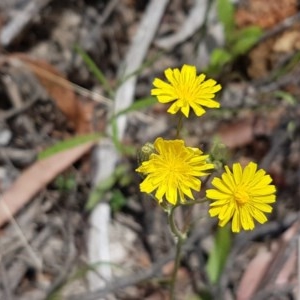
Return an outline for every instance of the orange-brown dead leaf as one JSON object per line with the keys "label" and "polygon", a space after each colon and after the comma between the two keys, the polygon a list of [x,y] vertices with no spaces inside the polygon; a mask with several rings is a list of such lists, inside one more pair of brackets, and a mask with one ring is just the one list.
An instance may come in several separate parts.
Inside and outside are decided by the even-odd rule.
{"label": "orange-brown dead leaf", "polygon": [[41,84],[55,102],[58,107],[74,126],[77,133],[82,134],[92,132],[92,126],[91,122],[94,106],[94,102],[83,103],[73,90],[72,84],[65,78],[65,76],[54,67],[47,62],[39,59],[34,59],[23,53],[17,53],[9,56],[9,60],[18,60],[26,66],[37,77]]}
{"label": "orange-brown dead leaf", "polygon": [[91,149],[95,142],[89,142],[58,153],[48,158],[38,161],[23,172],[14,183],[3,195],[1,200],[11,213],[9,214],[4,210],[0,210],[0,227],[10,219],[10,215],[14,215],[27,203],[31,200],[33,196],[46,186],[49,183],[59,174],[66,169]]}
{"label": "orange-brown dead leaf", "polygon": [[237,300],[245,300],[252,299],[256,292],[260,289],[266,288],[269,285],[274,287],[274,284],[280,284],[288,282],[291,275],[296,273],[296,244],[293,244],[293,238],[299,233],[300,222],[295,222],[292,226],[283,233],[281,237],[272,243],[272,250],[267,252],[266,250],[260,252],[252,259],[244,273],[237,291]]}
{"label": "orange-brown dead leaf", "polygon": [[239,120],[235,123],[225,124],[221,126],[218,132],[218,134],[221,140],[227,147],[232,149],[237,147],[241,147],[246,145],[252,142],[254,138],[254,136],[253,121],[251,120],[245,119],[247,120]]}
{"label": "orange-brown dead leaf", "polygon": [[237,295],[236,300],[247,300],[251,299],[257,290],[261,282],[264,277],[267,270],[273,257],[272,253],[265,250],[258,253],[254,259],[250,262],[242,278],[237,291]]}
{"label": "orange-brown dead leaf", "polygon": [[244,27],[253,25],[258,26],[264,29],[270,28],[287,18],[297,13],[297,7],[298,5],[297,0],[273,1],[257,0],[247,0],[246,4],[237,9],[235,17],[236,24],[240,27]]}
{"label": "orange-brown dead leaf", "polygon": [[281,285],[286,284],[288,284],[291,276],[294,274],[295,274],[295,267],[297,264],[297,252],[295,248],[290,254],[287,259],[279,273],[275,281],[275,284]]}
{"label": "orange-brown dead leaf", "polygon": [[286,106],[282,105],[277,107],[276,109],[269,110],[268,112],[264,112],[257,116],[252,113],[251,111],[246,114],[238,119],[230,123],[222,124],[218,130],[218,135],[223,143],[229,148],[231,149],[248,145],[254,141],[256,137],[261,136],[271,136],[274,130],[278,125],[283,116],[286,114]]}

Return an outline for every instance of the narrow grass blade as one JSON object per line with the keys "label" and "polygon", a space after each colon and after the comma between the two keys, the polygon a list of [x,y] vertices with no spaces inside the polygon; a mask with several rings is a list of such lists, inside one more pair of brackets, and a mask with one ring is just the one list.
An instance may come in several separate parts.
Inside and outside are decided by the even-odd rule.
{"label": "narrow grass blade", "polygon": [[64,141],[62,141],[50,147],[39,153],[38,157],[38,161],[49,157],[55,154],[71,148],[72,148],[90,141],[96,141],[100,139],[101,135],[98,133],[93,133],[91,134],[83,135],[74,137]]}

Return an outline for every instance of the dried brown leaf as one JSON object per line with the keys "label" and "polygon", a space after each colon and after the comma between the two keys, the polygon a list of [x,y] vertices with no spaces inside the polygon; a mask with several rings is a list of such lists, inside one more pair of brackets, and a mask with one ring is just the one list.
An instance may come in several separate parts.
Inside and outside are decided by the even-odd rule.
{"label": "dried brown leaf", "polygon": [[294,249],[287,259],[287,260],[282,267],[276,279],[275,284],[281,285],[289,283],[289,280],[292,274],[295,273],[295,267],[297,264],[297,253],[296,249]]}
{"label": "dried brown leaf", "polygon": [[267,270],[273,257],[272,253],[265,251],[260,251],[256,256],[249,264],[242,278],[237,291],[237,300],[248,300],[252,298],[264,277]]}
{"label": "dried brown leaf", "polygon": [[254,0],[248,0],[245,5],[241,6],[236,12],[235,16],[236,24],[240,27],[244,27],[252,25],[258,26],[264,29],[270,28],[282,21],[288,17],[293,15],[297,13],[297,0],[276,1]]}
{"label": "dried brown leaf", "polygon": [[278,38],[275,42],[273,46],[273,51],[276,52],[287,53],[295,51],[300,49],[300,35],[299,28],[298,28],[294,30],[290,30],[285,32],[280,36]]}
{"label": "dried brown leaf", "polygon": [[244,146],[252,142],[254,138],[254,133],[253,124],[252,120],[239,120],[237,121],[229,124],[225,124],[221,126],[218,132],[218,134],[222,142],[223,143],[229,148],[233,148],[240,147]]}
{"label": "dried brown leaf", "polygon": [[275,240],[272,244],[271,251],[261,251],[252,259],[244,273],[237,291],[237,300],[245,300],[252,299],[255,293],[260,289],[262,289],[269,285],[274,286],[274,283],[280,284],[288,282],[289,278],[296,270],[296,249],[289,246],[293,239],[298,234],[300,223],[296,221],[292,226],[283,233],[279,239]]}
{"label": "dried brown leaf", "polygon": [[17,53],[9,56],[9,60],[18,60],[32,71],[49,95],[55,102],[59,109],[63,112],[70,122],[74,124],[75,129],[77,133],[82,134],[91,132],[92,130],[91,122],[94,105],[92,102],[87,103],[83,103],[74,91],[71,83],[67,80],[63,74],[50,64],[44,60],[34,59],[27,55],[22,53]]}
{"label": "dried brown leaf", "polygon": [[89,142],[58,153],[48,158],[36,162],[22,173],[13,184],[3,195],[1,200],[11,213],[9,214],[4,210],[0,210],[0,227],[10,219],[10,215],[14,215],[27,203],[31,200],[34,195],[35,195],[49,183],[59,174],[66,169],[91,149],[95,142]]}

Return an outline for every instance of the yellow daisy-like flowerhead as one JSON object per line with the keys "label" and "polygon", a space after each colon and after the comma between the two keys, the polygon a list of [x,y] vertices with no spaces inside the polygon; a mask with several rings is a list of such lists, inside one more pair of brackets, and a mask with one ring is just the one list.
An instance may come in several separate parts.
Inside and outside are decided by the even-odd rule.
{"label": "yellow daisy-like flowerhead", "polygon": [[155,152],[151,154],[149,160],[143,162],[136,170],[138,172],[147,176],[140,185],[140,191],[150,194],[155,191],[155,197],[160,204],[165,200],[172,205],[183,204],[186,200],[186,196],[191,199],[195,199],[191,190],[200,191],[201,183],[200,179],[197,177],[208,175],[207,170],[214,168],[213,164],[207,163],[208,155],[203,155],[203,152],[199,148],[186,147],[183,140],[165,140],[160,137],[159,136],[154,143]]}
{"label": "yellow daisy-like flowerhead", "polygon": [[253,230],[255,226],[254,219],[263,225],[267,220],[265,213],[269,213],[273,210],[270,204],[275,202],[276,200],[275,194],[276,190],[275,186],[271,184],[272,180],[270,176],[263,169],[257,170],[257,164],[251,162],[243,169],[239,163],[235,163],[231,172],[227,165],[225,167],[225,171],[223,174],[221,179],[217,177],[213,179],[212,184],[215,188],[206,191],[206,197],[214,201],[210,205],[209,213],[211,217],[218,216],[219,220],[219,225],[223,227],[226,224],[232,219],[232,232],[240,232],[241,229],[248,230]]}
{"label": "yellow daisy-like flowerhead", "polygon": [[215,108],[219,108],[220,104],[214,100],[215,93],[221,90],[221,85],[212,79],[205,80],[205,75],[203,74],[197,75],[195,66],[183,65],[180,71],[178,68],[165,70],[165,75],[169,83],[165,82],[158,78],[154,78],[153,84],[155,88],[151,90],[151,95],[157,96],[158,102],[165,103],[173,102],[173,104],[169,107],[168,112],[175,115],[179,110],[187,117],[189,117],[190,108],[192,108],[197,116],[201,116],[207,111],[202,107]]}

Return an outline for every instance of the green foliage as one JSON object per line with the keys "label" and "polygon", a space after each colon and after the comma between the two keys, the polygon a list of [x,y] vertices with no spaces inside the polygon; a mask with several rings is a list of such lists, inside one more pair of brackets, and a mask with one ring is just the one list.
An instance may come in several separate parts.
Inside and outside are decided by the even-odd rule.
{"label": "green foliage", "polygon": [[113,118],[117,118],[118,116],[142,109],[146,108],[155,104],[156,102],[157,104],[157,99],[153,97],[145,97],[147,98],[143,98],[136,101],[131,105],[127,108],[118,112],[117,114],[113,116]]}
{"label": "green foliage", "polygon": [[295,106],[297,103],[297,101],[295,97],[290,93],[283,91],[279,90],[274,93],[275,97],[276,97],[282,100],[288,104],[292,106]]}
{"label": "green foliage", "polygon": [[118,136],[117,124],[116,120],[119,116],[148,107],[156,103],[158,101],[153,97],[147,97],[136,101],[131,105],[127,108],[118,112],[117,114],[113,115],[111,119],[109,121],[111,125],[112,131],[112,139],[115,146],[117,150],[121,153],[126,154],[132,156],[136,154],[136,149],[132,147],[128,146],[125,146],[119,141]]}
{"label": "green foliage", "polygon": [[231,234],[229,225],[223,227],[219,227],[215,236],[214,246],[209,256],[208,261],[206,267],[207,274],[209,279],[210,279],[211,283],[216,284],[218,281],[221,274],[231,247]]}
{"label": "green foliage", "polygon": [[295,138],[295,133],[297,129],[297,125],[295,121],[296,120],[290,120],[287,125],[287,133],[291,140],[293,140],[294,136]]}
{"label": "green foliage", "polygon": [[275,82],[276,81],[280,78],[290,73],[296,68],[298,68],[300,60],[300,51],[297,51],[290,57],[286,63],[279,68],[275,69],[271,74],[269,77],[270,82],[273,81]]}
{"label": "green foliage", "polygon": [[107,94],[111,97],[113,97],[114,93],[113,89],[103,73],[98,67],[92,59],[83,49],[78,46],[75,47],[76,50],[81,56],[83,60],[86,64],[89,69],[92,73],[103,86],[104,89]]}
{"label": "green foliage", "polygon": [[209,64],[207,72],[210,73],[214,73],[212,74],[218,73],[223,66],[232,60],[232,56],[227,50],[220,48],[216,48],[212,53],[210,59],[210,64]]}
{"label": "green foliage", "polygon": [[76,180],[74,174],[67,174],[69,175],[64,174],[63,175],[59,175],[55,180],[55,185],[60,191],[69,192],[73,190],[76,186]]}
{"label": "green foliage", "polygon": [[119,189],[116,189],[112,191],[112,196],[110,200],[111,206],[112,211],[115,212],[119,211],[126,203],[126,199],[125,197]]}
{"label": "green foliage", "polygon": [[258,27],[255,26],[251,26],[237,31],[235,33],[234,39],[231,46],[232,50],[234,56],[236,56],[246,53],[251,47],[255,45],[255,44],[261,36],[262,34],[262,30]]}
{"label": "green foliage", "polygon": [[211,55],[210,62],[206,72],[212,74],[219,73],[223,66],[233,61],[237,57],[245,53],[251,49],[259,39],[262,35],[262,31],[259,27],[251,26],[246,28],[240,29],[235,28],[234,17],[234,7],[233,3],[229,0],[217,0],[217,10],[219,19],[222,23],[224,27],[225,37],[226,40],[224,48],[218,48],[214,49]]}
{"label": "green foliage", "polygon": [[218,0],[217,3],[217,12],[219,20],[222,22],[224,27],[226,36],[228,37],[233,32],[234,28],[234,7],[230,0]]}
{"label": "green foliage", "polygon": [[216,137],[215,137],[213,141],[213,144],[210,151],[210,160],[214,165],[216,170],[221,170],[226,163],[229,159],[229,153],[227,148],[225,144],[221,143],[221,142],[220,138]]}
{"label": "green foliage", "polygon": [[58,153],[72,148],[88,142],[100,140],[101,136],[99,133],[93,133],[91,134],[76,136],[67,140],[59,142],[53,146],[50,147],[39,153],[38,158],[40,160],[47,158],[53,155]]}
{"label": "green foliage", "polygon": [[164,55],[164,52],[162,51],[157,51],[152,57],[148,59],[138,68],[132,72],[126,75],[123,74],[123,77],[122,74],[122,73],[116,85],[119,86],[120,86],[126,81],[132,77],[137,75],[141,74],[142,71],[148,67],[152,67],[155,62]]}
{"label": "green foliage", "polygon": [[132,179],[128,170],[128,166],[124,164],[120,164],[122,165],[117,166],[112,175],[107,178],[107,179],[100,182],[91,193],[89,197],[88,201],[86,205],[86,209],[90,211],[98,204],[100,200],[105,199],[109,200],[113,211],[116,211],[122,208],[122,206],[126,203],[126,199],[119,189],[114,188],[118,183],[120,187],[125,187],[129,185],[132,181]]}
{"label": "green foliage", "polygon": [[100,182],[91,193],[89,197],[88,201],[86,205],[86,209],[88,210],[92,210],[98,203],[101,199],[103,199],[105,194],[112,189],[116,182],[115,174],[114,173],[106,179]]}

